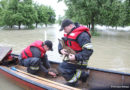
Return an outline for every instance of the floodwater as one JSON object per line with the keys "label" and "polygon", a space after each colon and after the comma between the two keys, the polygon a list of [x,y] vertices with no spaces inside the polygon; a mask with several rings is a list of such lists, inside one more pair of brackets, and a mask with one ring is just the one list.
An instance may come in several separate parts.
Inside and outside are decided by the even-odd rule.
{"label": "floodwater", "polygon": [[23,88],[18,86],[13,83],[11,83],[10,79],[9,79],[4,76],[0,74],[0,90],[25,90]]}
{"label": "floodwater", "polygon": [[130,32],[126,32],[112,31],[100,31],[101,35],[102,36],[96,37],[92,37],[92,41],[94,46],[94,53],[91,58],[89,64],[89,66],[96,67],[96,68],[100,68],[112,70],[124,72],[126,72],[130,73]]}
{"label": "floodwater", "polygon": [[[98,31],[101,35],[97,37],[92,37],[93,49],[94,47],[94,52],[89,61],[89,65],[90,67],[94,67],[104,69],[117,71],[130,73],[130,32],[116,31],[109,30],[106,30],[102,31]],[[0,30],[0,46],[8,46],[12,47],[13,51],[13,53],[20,54],[21,51],[28,45],[37,40],[51,40],[53,43],[53,47],[54,51],[49,51],[47,52],[49,59],[50,60],[60,62],[62,62],[62,58],[61,55],[58,54],[57,45],[58,47],[58,38],[60,38],[63,36],[63,32],[60,32],[58,31],[60,27],[55,25],[54,26],[50,26],[47,28],[43,28],[35,30]],[[5,82],[7,81],[0,78],[0,86]],[[16,88],[12,90],[14,90],[18,88],[17,86]],[[2,90],[4,90],[3,88]]]}

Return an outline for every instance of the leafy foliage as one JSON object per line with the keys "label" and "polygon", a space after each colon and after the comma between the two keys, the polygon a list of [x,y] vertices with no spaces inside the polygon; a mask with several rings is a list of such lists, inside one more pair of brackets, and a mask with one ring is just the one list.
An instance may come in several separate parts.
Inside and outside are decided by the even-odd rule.
{"label": "leafy foliage", "polygon": [[39,5],[35,3],[32,2],[32,0],[1,0],[0,3],[0,26],[2,26],[6,25],[11,27],[11,29],[14,25],[18,25],[20,30],[21,27],[19,26],[24,25],[28,27],[26,28],[34,28],[33,25],[34,24],[36,24],[36,28],[38,24],[42,24],[41,23],[46,25],[47,27],[47,24],[50,24],[55,22],[55,15],[56,17],[54,10],[50,7],[43,5]]}
{"label": "leafy foliage", "polygon": [[77,21],[82,24],[86,25],[90,25],[91,23],[91,29],[93,34],[95,32],[94,28],[95,24],[97,24],[111,26],[115,27],[120,26],[125,26],[130,25],[130,0],[58,0],[60,3],[60,1],[64,1],[68,8],[68,10],[66,12],[66,17],[71,19],[76,22]]}

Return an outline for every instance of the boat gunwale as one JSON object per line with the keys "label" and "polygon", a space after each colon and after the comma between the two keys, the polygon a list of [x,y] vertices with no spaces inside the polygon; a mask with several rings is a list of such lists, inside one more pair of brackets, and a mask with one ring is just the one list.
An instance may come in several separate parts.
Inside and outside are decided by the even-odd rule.
{"label": "boat gunwale", "polygon": [[58,90],[45,85],[39,83],[29,79],[21,76],[17,74],[16,74],[13,72],[1,66],[0,65],[0,69],[9,74],[14,76],[15,77],[27,82],[34,85],[44,89],[53,90],[51,89],[56,90]]}
{"label": "boat gunwale", "polygon": [[[109,73],[117,74],[130,76],[130,73],[123,72],[111,70],[104,69],[92,67],[89,66],[85,69],[88,69],[98,71]],[[58,64],[62,63],[57,61],[52,60],[49,60],[50,63]],[[15,54],[11,54],[15,56],[19,56],[20,55]]]}
{"label": "boat gunwale", "polygon": [[[130,73],[120,72],[121,71],[108,70],[99,68],[91,67],[88,66],[86,69],[94,70],[97,71],[109,73],[117,74],[130,76]],[[49,60],[50,63],[59,64],[60,64],[60,62],[56,62],[51,60]]]}

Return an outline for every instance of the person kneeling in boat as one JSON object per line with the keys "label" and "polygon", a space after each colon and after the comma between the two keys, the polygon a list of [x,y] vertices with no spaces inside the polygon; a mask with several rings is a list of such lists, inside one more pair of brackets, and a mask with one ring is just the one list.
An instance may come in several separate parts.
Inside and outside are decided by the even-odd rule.
{"label": "person kneeling in boat", "polygon": [[67,46],[74,50],[76,53],[75,55],[67,52],[67,51],[63,46],[61,43],[59,43],[58,48],[60,54],[68,56],[68,59],[64,60],[63,61],[60,65],[59,68],[59,70],[61,74],[67,81],[66,85],[72,86],[76,86],[78,82],[78,80],[81,80],[82,82],[86,82],[87,78],[89,74],[89,73],[82,70],[80,69],[86,69],[87,67],[87,63],[89,59],[93,52],[91,41],[91,36],[89,32],[89,29],[87,27],[83,26],[81,26],[77,23],[74,24],[71,20],[67,19],[64,20],[63,20],[60,31],[64,30],[65,33],[63,38],[61,38],[65,41],[64,42],[66,45]]}
{"label": "person kneeling in boat", "polygon": [[50,50],[53,51],[52,47],[53,45],[51,41],[47,40],[44,42],[39,40],[34,42],[22,51],[19,57],[19,64],[24,66],[27,67],[27,72],[33,74],[38,74],[36,73],[40,70],[47,74],[53,76],[51,77],[56,77],[56,74],[54,72],[50,72],[48,69],[50,68],[50,65],[47,57],[46,52]]}

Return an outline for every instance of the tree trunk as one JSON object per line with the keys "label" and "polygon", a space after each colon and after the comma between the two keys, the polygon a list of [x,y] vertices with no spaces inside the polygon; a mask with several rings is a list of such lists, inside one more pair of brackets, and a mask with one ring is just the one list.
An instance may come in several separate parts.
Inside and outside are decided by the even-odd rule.
{"label": "tree trunk", "polygon": [[47,27],[47,24],[44,25]]}
{"label": "tree trunk", "polygon": [[39,23],[36,23],[36,29],[38,24]]}
{"label": "tree trunk", "polygon": [[11,24],[10,28],[12,29],[13,26]]}
{"label": "tree trunk", "polygon": [[91,25],[89,22],[88,27],[90,30],[90,25]]}
{"label": "tree trunk", "polygon": [[19,29],[21,29],[20,25],[21,27],[21,25],[20,21],[18,27],[19,25]]}
{"label": "tree trunk", "polygon": [[93,34],[94,32],[94,16],[92,16],[91,21],[91,26],[92,24],[91,28]]}

